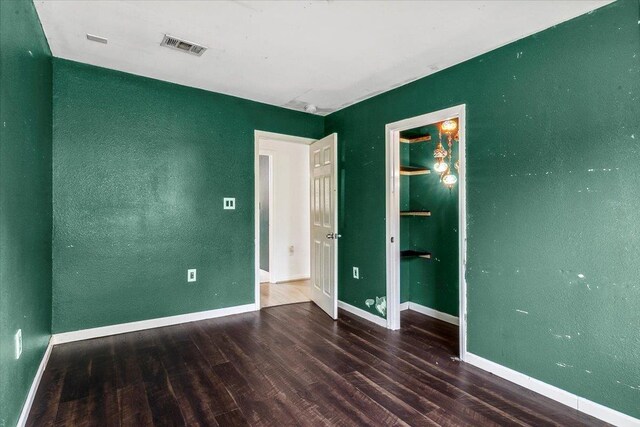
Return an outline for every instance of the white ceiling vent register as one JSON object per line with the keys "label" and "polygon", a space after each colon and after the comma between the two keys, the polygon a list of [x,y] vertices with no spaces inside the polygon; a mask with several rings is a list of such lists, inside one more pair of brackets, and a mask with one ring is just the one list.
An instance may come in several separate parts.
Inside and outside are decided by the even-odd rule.
{"label": "white ceiling vent register", "polygon": [[181,39],[165,34],[163,39],[160,45],[184,52],[192,54],[197,56],[201,56],[207,48],[204,46],[196,44],[192,42]]}

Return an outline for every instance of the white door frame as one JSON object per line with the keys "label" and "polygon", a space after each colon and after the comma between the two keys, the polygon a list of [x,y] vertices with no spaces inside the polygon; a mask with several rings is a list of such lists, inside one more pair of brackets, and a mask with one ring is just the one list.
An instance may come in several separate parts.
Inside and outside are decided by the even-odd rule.
{"label": "white door frame", "polygon": [[[260,310],[260,250],[259,195],[259,167],[260,141],[264,140],[299,143],[309,145],[317,140],[313,139],[294,136],[257,130],[254,133],[254,229],[254,274],[255,296],[254,298],[255,310]],[[271,257],[272,253],[273,237],[271,232],[272,222],[272,205],[270,205],[270,279],[273,279],[272,265],[272,261]],[[273,172],[272,159],[270,160],[271,168],[271,173],[270,180],[272,181]],[[273,188],[271,188],[269,193],[273,194]]]}
{"label": "white door frame", "polygon": [[[273,203],[273,159],[274,151],[266,149],[259,149],[258,156],[267,156],[269,161],[269,180],[268,187],[269,212],[268,225],[269,247],[268,249],[269,253],[269,262],[267,275],[269,283],[276,283],[271,279],[278,276],[273,271],[274,263],[271,255],[273,254],[273,211],[272,207]],[[261,269],[259,267],[258,273],[260,274]],[[257,207],[259,210],[259,199]],[[261,253],[257,247],[258,253]],[[257,180],[258,184],[259,187],[259,180]]]}
{"label": "white door frame", "polygon": [[400,250],[399,246],[400,226],[400,145],[399,136],[401,131],[432,124],[456,117],[459,119],[459,165],[458,174],[459,212],[459,342],[460,358],[464,361],[467,351],[467,305],[466,262],[467,258],[466,189],[466,121],[465,116],[466,104],[460,105],[392,123],[386,125],[385,131],[386,137],[386,229],[386,264],[387,282],[386,286],[387,308],[387,329],[396,330],[400,328]]}

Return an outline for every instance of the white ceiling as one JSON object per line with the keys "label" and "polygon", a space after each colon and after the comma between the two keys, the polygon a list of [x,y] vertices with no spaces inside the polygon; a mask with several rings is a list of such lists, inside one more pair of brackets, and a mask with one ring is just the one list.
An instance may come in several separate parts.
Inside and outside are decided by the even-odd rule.
{"label": "white ceiling", "polygon": [[[563,1],[188,1],[36,0],[35,5],[54,56],[271,104],[301,110],[308,103],[318,105],[320,114],[325,114],[450,66],[610,3],[606,0]],[[200,57],[161,47],[160,43],[165,33],[208,46],[208,50]],[[86,40],[87,33],[108,38],[107,45]]]}

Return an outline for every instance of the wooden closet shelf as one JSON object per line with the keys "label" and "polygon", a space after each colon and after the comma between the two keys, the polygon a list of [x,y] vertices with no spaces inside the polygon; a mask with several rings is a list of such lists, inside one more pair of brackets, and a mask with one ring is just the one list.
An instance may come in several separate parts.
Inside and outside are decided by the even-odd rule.
{"label": "wooden closet shelf", "polygon": [[400,137],[400,142],[403,143],[410,143],[427,142],[431,140],[431,137],[428,133],[427,135],[414,137]]}
{"label": "wooden closet shelf", "polygon": [[429,211],[401,211],[400,214],[402,216],[431,216],[431,212]]}
{"label": "wooden closet shelf", "polygon": [[400,174],[403,175],[410,175],[408,176],[417,175],[421,175],[428,174],[430,173],[430,169],[424,167],[404,166],[400,166]]}
{"label": "wooden closet shelf", "polygon": [[432,255],[428,252],[422,251],[409,250],[405,250],[400,252],[401,257],[404,258],[417,257],[426,259],[430,259]]}

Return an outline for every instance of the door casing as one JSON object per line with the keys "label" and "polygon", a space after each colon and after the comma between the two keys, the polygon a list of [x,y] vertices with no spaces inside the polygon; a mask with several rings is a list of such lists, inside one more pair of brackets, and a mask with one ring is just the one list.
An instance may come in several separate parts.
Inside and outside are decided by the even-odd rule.
{"label": "door casing", "polygon": [[[274,154],[273,150],[259,149],[259,156],[264,156],[268,157],[269,169],[268,196],[269,205],[268,226],[268,231],[269,243],[268,247],[269,257],[269,262],[267,276],[268,283],[276,283],[272,279],[278,276],[274,272],[274,264],[272,256],[274,251],[273,244],[274,233],[273,232],[273,179],[273,158]],[[257,206],[258,210],[260,206],[259,201]],[[259,274],[263,270],[259,268]],[[263,184],[258,181],[258,185]],[[260,254],[260,248],[258,247],[258,251]]]}
{"label": "door casing", "polygon": [[[299,143],[300,144],[309,145],[317,140],[315,139],[307,138],[257,130],[254,133],[254,231],[254,267],[255,289],[254,298],[255,310],[260,310],[261,305],[260,300],[260,240],[259,189],[259,168],[260,140],[266,140]],[[270,246],[273,246],[273,236],[270,234]],[[270,258],[273,252],[270,247]],[[270,229],[272,222],[270,216]],[[273,277],[271,270],[269,275]],[[271,172],[273,176],[273,167]]]}
{"label": "door casing", "polygon": [[458,172],[459,218],[459,341],[460,359],[464,360],[467,352],[467,289],[466,278],[467,248],[466,195],[466,104],[456,106],[387,124],[385,129],[386,141],[386,251],[387,329],[396,330],[400,328],[400,250],[399,246],[400,226],[400,149],[399,135],[401,131],[432,124],[453,118],[459,118],[459,167]]}

